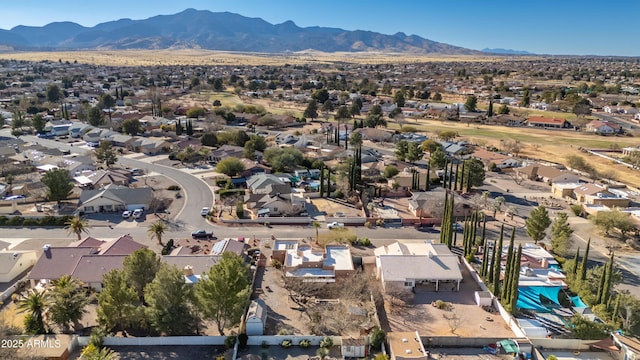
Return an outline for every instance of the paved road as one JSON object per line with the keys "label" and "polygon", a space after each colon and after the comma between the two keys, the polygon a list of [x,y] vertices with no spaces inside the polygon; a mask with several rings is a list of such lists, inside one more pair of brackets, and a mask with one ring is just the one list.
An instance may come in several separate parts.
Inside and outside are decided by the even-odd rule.
{"label": "paved road", "polygon": [[[174,216],[176,222],[184,224],[191,228],[202,228],[208,223],[200,216],[200,212],[203,207],[212,207],[214,200],[212,190],[204,181],[197,177],[172,167],[150,163],[141,160],[137,160],[119,156],[118,163],[127,167],[144,169],[146,173],[151,172],[157,173],[165,176],[173,180],[181,186],[185,199],[185,206],[179,213]],[[68,150],[74,153],[85,154],[87,150],[69,144],[47,139],[41,139],[34,136],[23,136],[22,138],[27,141],[36,142],[48,147],[57,148],[61,150]]]}

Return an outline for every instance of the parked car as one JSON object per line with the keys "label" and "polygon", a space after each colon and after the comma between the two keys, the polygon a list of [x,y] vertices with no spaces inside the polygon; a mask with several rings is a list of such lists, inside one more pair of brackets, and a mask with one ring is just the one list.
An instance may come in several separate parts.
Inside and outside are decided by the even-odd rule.
{"label": "parked car", "polygon": [[457,232],[463,232],[463,227],[462,225],[458,223],[454,223],[453,225],[452,223],[452,229]]}
{"label": "parked car", "polygon": [[143,214],[144,210],[141,208],[137,209],[135,209],[132,214],[133,218],[137,219],[141,217]]}
{"label": "parked car", "polygon": [[132,215],[132,211],[128,210],[125,210],[122,214],[122,218],[126,219],[131,217]]}
{"label": "parked car", "polygon": [[344,223],[334,222],[332,222],[327,224],[327,228],[331,230],[331,229],[338,228],[344,228]]}
{"label": "parked car", "polygon": [[210,212],[210,208],[208,207],[203,207],[201,211],[201,216],[207,216],[209,213]]}
{"label": "parked car", "polygon": [[209,232],[203,229],[201,229],[199,230],[193,231],[191,234],[193,239],[202,239],[202,238],[206,239],[210,239],[213,237],[213,233],[211,232]]}

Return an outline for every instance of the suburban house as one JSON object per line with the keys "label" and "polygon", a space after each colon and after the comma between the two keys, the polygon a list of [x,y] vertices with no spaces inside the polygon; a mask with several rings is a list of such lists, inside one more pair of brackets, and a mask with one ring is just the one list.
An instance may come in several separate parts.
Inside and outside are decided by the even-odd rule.
{"label": "suburban house", "polygon": [[173,254],[162,256],[162,261],[170,266],[174,266],[181,270],[185,279],[186,283],[193,284],[197,283],[203,274],[208,273],[211,268],[220,261],[221,256],[217,255],[175,255]]}
{"label": "suburban house", "polygon": [[251,301],[247,312],[246,321],[246,333],[248,336],[259,335],[264,335],[265,328],[267,319],[267,313],[266,306],[263,300],[259,299]]}
{"label": "suburban house", "polygon": [[592,132],[599,135],[611,135],[620,133],[622,130],[621,126],[612,122],[602,121],[598,120],[594,120],[586,124],[585,129],[588,132]]}
{"label": "suburban house", "polygon": [[90,237],[72,243],[66,247],[53,247],[49,245],[45,245],[41,254],[27,278],[33,287],[37,285],[44,285],[65,275],[70,275],[98,291],[102,289],[102,279],[105,274],[114,269],[122,269],[124,258],[139,249],[147,247],[136,242],[128,235],[124,235],[110,241],[103,241]]}
{"label": "suburban house", "polygon": [[19,276],[32,267],[36,262],[37,258],[36,251],[20,251],[4,250],[0,252],[0,283],[11,283]]}
{"label": "suburban house", "polygon": [[384,291],[392,291],[396,289],[410,290],[416,287],[420,287],[426,290],[445,290],[458,291],[462,277],[458,256],[453,254],[445,244],[434,244],[427,240],[403,240],[392,244],[379,247],[374,250],[376,265],[376,276],[381,282]]}
{"label": "suburban house", "polygon": [[[408,200],[408,210],[415,216],[424,220],[424,218],[430,218],[434,220],[434,223],[440,223],[445,199],[446,190],[440,187],[438,187],[427,192],[419,191],[413,191],[411,196]],[[454,217],[462,217],[470,215],[471,211],[471,208],[463,197],[457,195],[454,204]]]}
{"label": "suburban house", "polygon": [[172,148],[172,144],[165,140],[159,140],[144,138],[135,138],[126,145],[129,150],[143,153],[147,155],[156,155],[161,153],[168,152]]}
{"label": "suburban house", "polygon": [[113,184],[113,185],[128,186],[131,178],[123,171],[119,171],[112,169],[108,170],[99,170],[81,173],[81,175],[75,176],[74,179],[80,186],[94,189]]}
{"label": "suburban house", "polygon": [[273,243],[273,249],[272,258],[278,261],[282,264],[286,277],[300,278],[305,281],[320,282],[334,282],[337,278],[350,275],[354,272],[354,267],[349,246],[340,245],[328,245],[323,249],[318,249],[297,240],[278,240]]}
{"label": "suburban house", "polygon": [[390,360],[428,360],[432,358],[425,349],[420,336],[416,330],[415,332],[391,332],[387,333],[387,340],[389,344],[390,356]]}
{"label": "suburban house", "polygon": [[[400,190],[411,190],[412,188],[414,176],[412,172],[403,170],[387,181],[387,185],[391,188],[396,188]],[[427,172],[430,170],[415,169],[418,173],[418,188],[425,189],[427,180]]]}
{"label": "suburban house", "polygon": [[239,158],[243,158],[244,152],[244,148],[239,146],[225,144],[218,148],[210,152],[208,156],[209,160],[217,162],[223,159],[231,157]]}
{"label": "suburban house", "polygon": [[511,168],[515,167],[519,165],[519,161],[511,156],[503,154],[496,152],[486,150],[482,148],[476,148],[471,156],[483,162],[483,163],[488,170],[493,163],[497,168],[502,169],[507,168]]}
{"label": "suburban house", "polygon": [[289,178],[284,176],[280,177],[275,175],[262,173],[249,177],[246,181],[249,191],[245,196],[244,202],[247,209],[251,212],[253,216],[287,215],[295,215],[303,210],[306,202],[301,193],[293,193],[290,184]]}
{"label": "suburban house", "polygon": [[607,207],[620,207],[624,208],[629,206],[630,199],[618,193],[616,193],[605,186],[601,186],[593,183],[586,183],[574,189],[574,198],[579,202],[586,205],[606,206]]}
{"label": "suburban house", "polygon": [[244,158],[241,158],[240,161],[244,166],[244,171],[240,173],[240,177],[250,177],[259,174],[264,173],[268,174],[271,173],[271,168],[256,161]]}
{"label": "suburban house", "polygon": [[573,126],[567,120],[559,118],[550,118],[539,116],[530,116],[527,121],[528,126],[533,127],[549,129],[569,129]]}
{"label": "suburban house", "polygon": [[153,197],[153,191],[150,187],[130,188],[123,186],[110,184],[100,189],[90,190],[83,190],[80,195],[78,208],[86,213],[108,212],[140,209],[148,209]]}
{"label": "suburban house", "polygon": [[517,168],[515,169],[517,176],[523,176],[528,179],[534,181],[541,181],[549,184],[560,183],[575,183],[579,182],[579,175],[567,170],[559,169],[555,167],[536,163],[528,166]]}

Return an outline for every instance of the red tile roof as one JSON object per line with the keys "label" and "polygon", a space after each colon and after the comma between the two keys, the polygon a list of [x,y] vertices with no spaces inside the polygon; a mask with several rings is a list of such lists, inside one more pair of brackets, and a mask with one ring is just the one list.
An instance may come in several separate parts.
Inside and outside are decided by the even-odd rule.
{"label": "red tile roof", "polygon": [[563,125],[566,121],[565,119],[557,118],[550,118],[539,116],[532,116],[528,118],[528,122],[530,123],[551,124]]}

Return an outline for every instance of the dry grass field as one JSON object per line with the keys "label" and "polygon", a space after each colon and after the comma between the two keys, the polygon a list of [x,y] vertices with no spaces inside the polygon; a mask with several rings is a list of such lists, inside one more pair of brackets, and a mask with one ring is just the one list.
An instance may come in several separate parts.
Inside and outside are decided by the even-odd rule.
{"label": "dry grass field", "polygon": [[0,59],[11,59],[31,61],[65,61],[107,66],[152,66],[175,65],[198,65],[205,66],[226,65],[249,66],[268,65],[275,66],[287,64],[322,64],[347,63],[377,64],[398,63],[453,62],[489,62],[494,63],[506,61],[508,57],[484,56],[400,54],[371,52],[349,53],[327,53],[315,51],[307,51],[278,54],[246,53],[192,49],[167,50],[106,50],[39,52],[10,52],[0,53]]}

